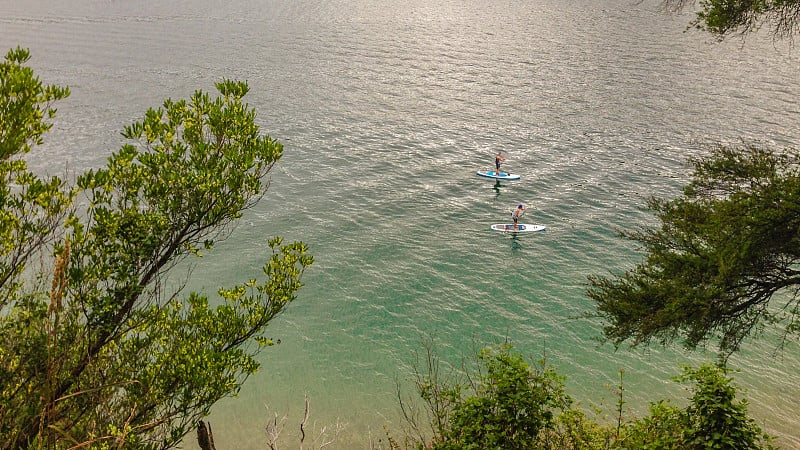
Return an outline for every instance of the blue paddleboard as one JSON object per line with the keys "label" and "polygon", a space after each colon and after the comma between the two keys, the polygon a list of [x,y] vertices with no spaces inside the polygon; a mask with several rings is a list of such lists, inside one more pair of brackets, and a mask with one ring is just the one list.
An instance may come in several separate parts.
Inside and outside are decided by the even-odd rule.
{"label": "blue paddleboard", "polygon": [[500,180],[519,180],[521,175],[512,174],[504,172],[499,172],[492,170],[482,170],[477,172],[477,175],[482,177]]}

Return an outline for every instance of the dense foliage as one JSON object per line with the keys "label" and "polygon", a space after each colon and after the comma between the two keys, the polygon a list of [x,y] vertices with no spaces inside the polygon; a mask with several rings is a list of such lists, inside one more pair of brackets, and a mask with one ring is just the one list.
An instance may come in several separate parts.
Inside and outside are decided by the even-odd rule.
{"label": "dense foliage", "polygon": [[520,355],[512,353],[502,348],[486,348],[477,356],[485,369],[472,386],[471,395],[457,399],[453,404],[449,416],[449,424],[439,441],[434,444],[433,449],[524,449],[544,430],[553,427],[554,421],[553,409],[566,409],[570,402],[563,390],[563,384],[553,370],[544,367],[540,370],[532,370]]}
{"label": "dense foliage", "polygon": [[50,103],[70,94],[66,88],[43,86],[26,64],[30,53],[20,48],[9,51],[0,67],[0,312],[0,448],[48,447],[61,448],[87,444],[132,448],[164,448],[176,445],[218,399],[235,394],[247,377],[259,368],[254,356],[267,341],[260,337],[263,329],[296,295],[302,272],[312,261],[302,242],[283,245],[278,237],[272,240],[261,280],[252,279],[220,292],[214,300],[201,293],[183,293],[184,283],[166,276],[178,262],[212,249],[215,240],[224,237],[233,223],[265,193],[265,177],[282,155],[282,145],[259,131],[253,110],[241,101],[248,91],[246,83],[224,80],[216,85],[220,95],[214,99],[199,90],[187,101],[168,101],[125,129],[123,135],[130,141],[108,159],[107,167],[80,175],[74,187],[57,178],[44,179],[28,170],[23,156],[41,142],[55,111]]}
{"label": "dense foliage", "polygon": [[[700,8],[692,25],[698,29],[711,33],[721,39],[730,35],[739,34],[743,36],[758,30],[766,25],[775,38],[790,39],[800,31],[800,0],[702,0],[700,4]],[[680,9],[689,3],[694,3],[694,0],[664,0],[664,4],[669,8]]]}
{"label": "dense foliage", "polygon": [[[433,437],[426,448],[443,450],[454,449],[528,449],[539,437],[556,428],[556,412],[569,410],[571,399],[564,391],[563,380],[552,368],[546,366],[543,361],[532,367],[509,345],[486,347],[477,354],[477,368],[471,372],[466,382],[440,377],[437,363],[430,349],[426,371],[416,373],[416,386],[426,408],[433,433]],[[409,403],[403,403],[405,416],[413,423],[421,449],[425,440],[424,433],[420,432],[420,422]]]}
{"label": "dense foliage", "polygon": [[723,368],[711,365],[704,365],[696,369],[685,367],[683,375],[676,378],[676,382],[693,382],[690,404],[685,408],[679,408],[663,401],[650,404],[650,415],[627,424],[617,448],[656,449],[771,449],[771,437],[765,435],[755,421],[747,416],[747,404],[745,400],[736,402],[736,390]]}
{"label": "dense foliage", "polygon": [[649,203],[661,225],[623,234],[643,245],[647,257],[636,268],[621,275],[608,277],[590,276],[589,296],[596,301],[598,310],[608,321],[605,336],[617,345],[629,340],[633,346],[656,339],[664,344],[680,337],[689,349],[716,338],[724,355],[737,350],[742,340],[768,323],[783,323],[786,336],[795,335],[800,329],[797,321],[800,305],[797,288],[800,284],[800,155],[794,152],[775,153],[755,147],[733,148],[719,147],[708,157],[694,160],[693,180],[684,188],[682,197],[671,200],[651,199]]}
{"label": "dense foliage", "polygon": [[[469,382],[460,382],[441,376],[436,359],[429,354],[427,372],[417,372],[415,383],[426,410],[431,436],[426,438],[421,430],[422,423],[409,403],[402,403],[404,414],[414,431],[407,447],[422,449],[455,450],[478,449],[560,450],[573,449],[679,449],[683,450],[740,449],[769,449],[771,440],[747,414],[747,401],[736,401],[736,389],[723,368],[707,364],[696,369],[688,368],[675,381],[691,383],[692,396],[684,409],[663,400],[651,403],[649,416],[623,420],[623,388],[619,385],[618,418],[615,426],[592,419],[573,405],[572,400],[564,391],[564,378],[543,361],[530,366],[509,344],[485,348],[478,354],[478,368],[467,375]],[[394,449],[403,448],[394,440],[390,440]]]}

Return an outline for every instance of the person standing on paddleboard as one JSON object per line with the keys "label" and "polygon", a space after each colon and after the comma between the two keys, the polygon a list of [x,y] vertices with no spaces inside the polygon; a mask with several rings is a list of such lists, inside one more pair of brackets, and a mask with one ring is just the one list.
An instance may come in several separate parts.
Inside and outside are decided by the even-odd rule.
{"label": "person standing on paddleboard", "polygon": [[519,219],[525,210],[525,209],[524,205],[520,203],[517,206],[512,212],[512,217],[513,223],[512,230],[518,229],[518,223]]}
{"label": "person standing on paddleboard", "polygon": [[496,156],[495,161],[497,175],[500,175],[500,168],[501,162],[506,161],[506,158],[502,155],[502,151],[499,151]]}

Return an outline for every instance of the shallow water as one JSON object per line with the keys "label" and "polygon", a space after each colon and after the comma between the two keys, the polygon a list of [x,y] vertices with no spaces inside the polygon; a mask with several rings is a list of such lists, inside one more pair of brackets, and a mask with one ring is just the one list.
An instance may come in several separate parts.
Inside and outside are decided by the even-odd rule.
{"label": "shallow water", "polygon": [[[407,384],[410,367],[426,336],[432,336],[444,360],[455,365],[475,344],[510,339],[520,351],[537,359],[542,353],[567,379],[568,391],[584,405],[614,405],[611,390],[622,368],[631,414],[644,412],[647,402],[661,397],[684,398],[687,392],[670,381],[680,364],[704,361],[714,355],[657,347],[633,352],[598,343],[602,323],[583,317],[593,309],[585,293],[587,275],[627,269],[639,260],[634,246],[616,237],[616,229],[630,229],[653,220],[643,208],[645,196],[674,196],[687,177],[686,158],[703,152],[705,143],[756,141],[779,147],[800,145],[799,54],[762,36],[719,44],[702,34],[683,31],[690,17],[663,15],[655,6],[624,1],[409,1],[391,5],[366,0],[229,2],[220,0],[148,1],[78,0],[64,4],[35,0],[12,2],[0,0],[0,47],[22,46],[32,49],[32,65],[44,82],[69,85],[73,95],[59,106],[59,117],[46,145],[30,157],[33,167],[53,173],[99,166],[122,142],[121,129],[167,97],[186,98],[196,89],[210,90],[223,76],[250,82],[249,103],[257,109],[263,130],[284,143],[286,152],[264,201],[247,214],[235,233],[195,270],[192,287],[212,291],[257,274],[267,251],[266,239],[277,234],[309,243],[316,261],[297,300],[266,331],[282,343],[263,352],[263,370],[247,382],[239,398],[223,400],[210,416],[218,448],[266,448],[263,426],[272,412],[291,416],[286,436],[293,435],[307,394],[316,426],[346,423],[335,448],[367,448],[367,440],[382,438],[384,425],[397,426],[396,381]],[[731,363],[744,371],[735,379],[746,389],[752,413],[787,446],[800,446],[795,408],[800,380],[796,343],[777,355],[769,338],[749,344]],[[517,238],[488,231],[489,224],[505,221],[517,202],[528,203],[527,222],[547,224],[547,232]],[[503,167],[522,176],[520,181],[497,183],[474,176],[476,170],[491,168],[496,150],[504,149],[509,160]]]}

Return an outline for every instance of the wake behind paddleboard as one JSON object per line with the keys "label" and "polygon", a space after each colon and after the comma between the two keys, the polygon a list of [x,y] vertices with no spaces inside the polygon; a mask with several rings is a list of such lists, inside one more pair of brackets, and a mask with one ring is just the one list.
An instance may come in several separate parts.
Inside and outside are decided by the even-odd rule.
{"label": "wake behind paddleboard", "polygon": [[477,175],[482,177],[500,180],[520,180],[520,175],[503,172],[499,172],[492,170],[480,170],[482,171],[477,171]]}

